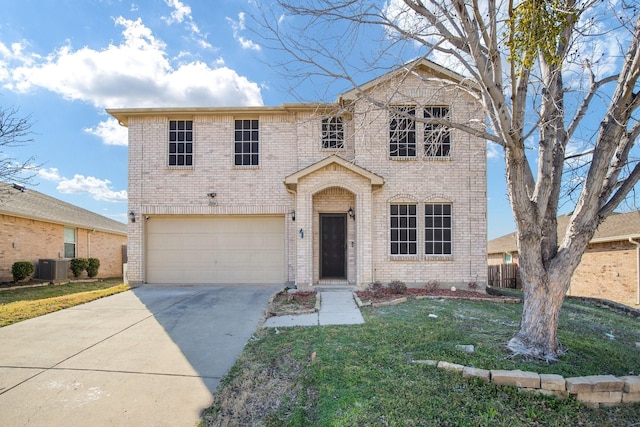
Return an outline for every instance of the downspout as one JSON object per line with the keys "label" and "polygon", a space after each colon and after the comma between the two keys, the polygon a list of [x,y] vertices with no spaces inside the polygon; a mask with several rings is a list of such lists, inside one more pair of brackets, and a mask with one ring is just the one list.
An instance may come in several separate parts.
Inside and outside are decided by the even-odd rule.
{"label": "downspout", "polygon": [[629,242],[635,245],[636,245],[636,273],[637,279],[636,300],[636,304],[640,305],[640,242],[634,241],[633,238],[628,238]]}

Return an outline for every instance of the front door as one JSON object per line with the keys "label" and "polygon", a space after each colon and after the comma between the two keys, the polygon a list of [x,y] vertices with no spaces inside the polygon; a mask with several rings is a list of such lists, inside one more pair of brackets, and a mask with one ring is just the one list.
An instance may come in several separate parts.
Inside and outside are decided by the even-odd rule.
{"label": "front door", "polygon": [[346,279],[346,214],[320,214],[320,279],[333,278]]}

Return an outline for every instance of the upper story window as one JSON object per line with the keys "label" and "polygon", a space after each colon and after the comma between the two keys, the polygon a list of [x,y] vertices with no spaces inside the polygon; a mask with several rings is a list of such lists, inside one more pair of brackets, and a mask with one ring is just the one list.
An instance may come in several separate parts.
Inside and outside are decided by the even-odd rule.
{"label": "upper story window", "polygon": [[193,166],[193,121],[189,120],[170,120],[169,125],[169,166]]}
{"label": "upper story window", "polygon": [[452,213],[451,204],[439,204],[425,204],[425,253],[427,256],[432,255],[452,255]]}
{"label": "upper story window", "polygon": [[235,120],[235,128],[234,161],[234,166],[259,166],[259,120]]}
{"label": "upper story window", "polygon": [[390,207],[390,251],[391,255],[417,255],[417,216],[415,204],[392,204]]}
{"label": "upper story window", "polygon": [[[428,123],[424,123],[424,155],[427,157],[448,157],[451,149],[451,133],[449,127],[442,124]],[[445,106],[428,106],[424,108],[424,119],[450,119],[449,108]]]}
{"label": "upper story window", "polygon": [[390,144],[389,147],[389,153],[391,157],[416,157],[416,124],[415,120],[416,110],[416,106],[397,106],[390,112],[389,129]]}
{"label": "upper story window", "polygon": [[342,117],[322,118],[322,149],[344,149],[344,126]]}
{"label": "upper story window", "polygon": [[64,258],[76,258],[76,228],[70,228],[64,227]]}

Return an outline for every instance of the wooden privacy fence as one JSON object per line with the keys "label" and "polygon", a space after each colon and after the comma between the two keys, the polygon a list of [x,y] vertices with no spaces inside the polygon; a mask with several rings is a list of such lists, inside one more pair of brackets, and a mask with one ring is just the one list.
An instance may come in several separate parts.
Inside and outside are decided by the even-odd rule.
{"label": "wooden privacy fence", "polygon": [[488,285],[494,287],[521,289],[521,283],[517,264],[502,264],[498,265],[492,265],[488,266]]}

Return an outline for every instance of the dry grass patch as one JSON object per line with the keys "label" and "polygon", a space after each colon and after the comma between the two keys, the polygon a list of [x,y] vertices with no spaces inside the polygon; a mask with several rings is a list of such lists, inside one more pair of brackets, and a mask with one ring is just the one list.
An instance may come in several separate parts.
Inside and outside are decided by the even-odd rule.
{"label": "dry grass patch", "polygon": [[301,404],[301,398],[304,394],[302,385],[297,379],[303,370],[303,365],[287,353],[282,354],[276,359],[265,365],[264,360],[254,360],[255,354],[244,353],[229,374],[226,375],[214,396],[213,404],[205,411],[199,426],[215,426],[220,427],[243,426],[277,426],[282,417],[288,418],[292,416],[291,412],[301,410],[294,407]]}
{"label": "dry grass patch", "polygon": [[77,293],[41,299],[18,301],[0,305],[0,327],[8,325],[63,309],[88,302],[111,295],[129,290],[131,288],[127,285],[121,284],[110,288]]}

